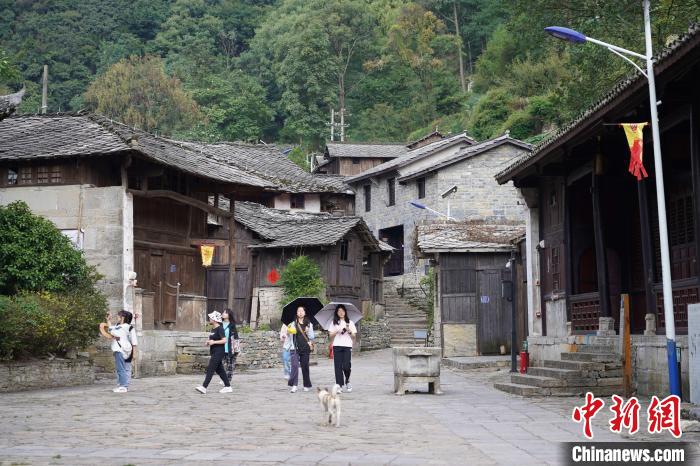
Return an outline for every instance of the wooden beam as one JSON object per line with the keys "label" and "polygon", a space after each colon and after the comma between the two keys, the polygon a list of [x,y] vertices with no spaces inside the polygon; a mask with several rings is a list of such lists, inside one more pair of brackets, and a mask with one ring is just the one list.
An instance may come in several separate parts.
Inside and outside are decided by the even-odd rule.
{"label": "wooden beam", "polygon": [[[229,279],[228,302],[228,308],[233,310],[235,298],[236,278],[236,242],[235,240],[236,224],[234,217],[235,200],[231,195],[229,205],[229,220],[228,224],[229,230]],[[248,321],[250,321],[250,314],[248,317]]]}
{"label": "wooden beam", "polygon": [[229,218],[233,217],[233,213],[209,205],[209,204],[189,197],[172,191],[164,190],[152,190],[146,191],[131,189],[127,190],[135,196],[150,198],[164,198],[197,208],[201,210],[212,214]]}
{"label": "wooden beam", "polygon": [[226,247],[230,244],[229,240],[217,239],[211,239],[203,238],[205,239],[195,238],[190,238],[190,244],[198,246],[203,245],[210,245],[220,247]]}
{"label": "wooden beam", "polygon": [[[594,166],[592,173],[592,189],[591,189],[593,209],[594,239],[596,258],[598,287],[600,307],[600,317],[612,317],[611,313],[606,249],[600,201],[600,176],[597,172],[599,167]],[[599,165],[601,161],[596,160],[595,165]]]}
{"label": "wooden beam", "polygon": [[194,255],[197,255],[198,253],[197,249],[191,247],[161,243],[138,240],[134,240],[134,247],[137,248],[160,249],[176,252],[186,253]]}
{"label": "wooden beam", "polygon": [[653,288],[654,282],[654,253],[651,234],[650,224],[649,209],[647,196],[646,179],[637,181],[637,189],[640,224],[641,242],[643,265],[643,271],[645,295],[646,313],[650,313],[657,314],[656,307],[656,301]]}

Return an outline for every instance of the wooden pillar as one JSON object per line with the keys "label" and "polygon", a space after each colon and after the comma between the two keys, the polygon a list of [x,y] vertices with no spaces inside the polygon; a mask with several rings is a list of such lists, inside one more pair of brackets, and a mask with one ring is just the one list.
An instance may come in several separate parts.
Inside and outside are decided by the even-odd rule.
{"label": "wooden pillar", "polygon": [[[236,272],[236,264],[237,260],[236,255],[236,240],[235,236],[236,228],[235,216],[233,215],[228,218],[229,222],[229,278],[228,301],[228,308],[233,309],[234,305]],[[233,214],[235,214],[235,208],[234,195],[229,195],[229,211]]]}
{"label": "wooden pillar", "polygon": [[656,314],[656,302],[653,289],[654,277],[653,271],[654,263],[654,254],[651,235],[646,183],[645,178],[637,182],[637,188],[639,207],[642,255],[644,271],[643,275],[644,279],[646,313]]}
{"label": "wooden pillar", "polygon": [[594,237],[596,257],[598,290],[600,303],[600,317],[612,317],[611,313],[608,275],[606,249],[600,201],[600,177],[602,165],[602,154],[598,153],[594,161],[594,167],[592,173],[592,184],[591,189],[593,208]]}

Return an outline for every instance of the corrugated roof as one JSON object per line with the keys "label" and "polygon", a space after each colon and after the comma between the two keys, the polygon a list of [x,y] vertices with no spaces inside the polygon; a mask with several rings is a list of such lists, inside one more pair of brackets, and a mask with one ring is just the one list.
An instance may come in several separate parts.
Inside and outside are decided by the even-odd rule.
{"label": "corrugated roof", "polygon": [[378,143],[364,143],[328,142],[326,145],[326,153],[328,157],[349,158],[385,158],[389,159],[398,157],[406,153],[408,149],[405,144],[397,143],[388,143],[384,144]]}
{"label": "corrugated roof", "polygon": [[[580,129],[593,120],[610,107],[618,104],[622,94],[636,86],[640,88],[647,86],[647,79],[638,71],[636,71],[627,78],[619,82],[599,100],[585,110],[569,123],[538,144],[532,152],[521,157],[495,176],[500,184],[509,181],[518,171],[556,148],[561,140]],[[685,53],[697,46],[700,42],[700,23],[694,23],[689,28],[687,32],[656,54],[654,58],[655,65],[655,75],[659,75],[661,71]]]}
{"label": "corrugated roof", "polygon": [[484,250],[499,250],[508,251],[512,249],[512,240],[525,233],[525,225],[521,223],[510,222],[492,223],[477,221],[444,221],[417,225],[415,239],[416,245],[421,252],[464,252]]}
{"label": "corrugated roof", "polygon": [[268,208],[256,203],[248,202],[235,202],[235,220],[255,232],[266,241],[250,247],[255,248],[285,248],[323,246],[335,244],[346,236],[351,230],[355,229],[365,241],[365,246],[372,250],[377,251],[383,250],[378,241],[372,234],[362,218],[353,216],[338,217],[325,213],[313,213],[301,211],[293,212]]}
{"label": "corrugated roof", "polygon": [[352,183],[384,173],[395,170],[412,162],[421,159],[439,151],[457,144],[464,143],[469,144],[473,144],[473,139],[467,136],[465,132],[432,143],[411,151],[400,157],[376,166],[359,174],[347,178],[348,183]]}

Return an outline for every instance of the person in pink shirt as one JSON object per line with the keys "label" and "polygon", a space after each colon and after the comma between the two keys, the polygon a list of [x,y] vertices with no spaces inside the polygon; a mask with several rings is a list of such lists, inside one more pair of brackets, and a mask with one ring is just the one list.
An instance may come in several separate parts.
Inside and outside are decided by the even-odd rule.
{"label": "person in pink shirt", "polygon": [[335,376],[336,384],[340,386],[343,392],[343,385],[348,393],[352,391],[352,386],[350,383],[352,347],[357,333],[356,325],[347,317],[346,308],[342,305],[338,305],[335,311],[333,321],[328,330],[330,338],[333,338],[333,349]]}

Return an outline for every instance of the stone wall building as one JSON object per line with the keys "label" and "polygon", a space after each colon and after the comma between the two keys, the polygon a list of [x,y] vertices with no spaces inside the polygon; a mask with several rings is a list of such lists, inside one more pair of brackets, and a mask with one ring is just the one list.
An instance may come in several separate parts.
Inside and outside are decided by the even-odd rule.
{"label": "stone wall building", "polygon": [[492,177],[516,158],[530,150],[530,146],[507,135],[478,143],[463,133],[430,143],[409,151],[404,155],[346,179],[356,193],[356,213],[363,217],[376,236],[397,249],[385,267],[385,276],[401,276],[405,283],[415,284],[425,272],[425,263],[415,258],[411,246],[414,242],[414,233],[417,225],[437,218],[435,212],[461,220],[504,221],[521,221],[524,214],[524,205],[518,192],[512,185],[499,186]]}

